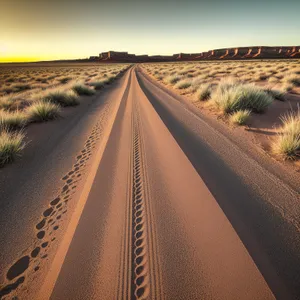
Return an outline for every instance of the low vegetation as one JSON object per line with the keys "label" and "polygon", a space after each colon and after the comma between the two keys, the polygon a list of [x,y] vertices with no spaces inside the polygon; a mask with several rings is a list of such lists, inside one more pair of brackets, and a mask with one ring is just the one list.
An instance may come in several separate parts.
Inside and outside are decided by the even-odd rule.
{"label": "low vegetation", "polygon": [[286,159],[295,159],[300,156],[300,110],[299,108],[297,113],[291,112],[282,117],[282,122],[283,124],[277,139],[273,144],[273,151],[277,154],[282,155]]}
{"label": "low vegetation", "polygon": [[267,89],[266,92],[271,95],[274,99],[281,101],[284,101],[285,99],[285,92],[280,90],[272,89]]}
{"label": "low vegetation", "polygon": [[30,120],[30,122],[43,122],[56,119],[60,114],[60,107],[56,104],[50,102],[44,101],[40,101],[35,103],[28,108],[26,112],[28,117],[28,120]]}
{"label": "low vegetation", "polygon": [[181,78],[181,76],[173,75],[169,75],[171,76],[167,76],[164,80],[167,84],[172,84],[172,85],[178,82]]}
{"label": "low vegetation", "polygon": [[24,134],[21,132],[11,132],[7,130],[2,130],[0,133],[0,166],[2,166],[15,160],[15,158],[21,154],[21,152],[25,145],[24,140]]}
{"label": "low vegetation", "polygon": [[[187,97],[201,109],[216,116],[224,115],[221,119],[228,123],[239,125],[269,126],[267,130],[262,130],[261,132],[271,131],[276,132],[275,128],[280,120],[280,116],[285,114],[291,108],[291,101],[294,105],[300,102],[300,60],[226,61],[199,61],[168,63],[145,64],[141,65],[145,72],[178,93]],[[299,158],[299,111],[298,114],[291,114],[283,118],[283,127],[271,148],[274,152],[286,158]],[[268,149],[275,137],[271,135],[268,139]],[[267,114],[261,123],[259,120],[265,112]],[[284,108],[282,112],[278,112],[280,106]],[[253,129],[252,134],[259,136]]]}
{"label": "low vegetation", "polygon": [[58,104],[65,107],[70,106],[75,106],[79,104],[79,98],[77,94],[72,90],[64,91],[56,90],[58,91],[52,91],[48,93],[48,94],[44,96],[43,100],[48,101],[53,103]]}
{"label": "low vegetation", "polygon": [[99,90],[103,88],[104,88],[105,84],[105,81],[95,81],[88,83],[96,89],[94,90]]}
{"label": "low vegetation", "polygon": [[0,111],[0,130],[2,129],[15,130],[23,128],[26,125],[27,121],[27,117],[25,113],[23,112],[17,111],[10,113],[6,111]]}
{"label": "low vegetation", "polygon": [[192,84],[191,80],[187,79],[183,79],[179,81],[175,84],[175,86],[174,87],[178,89],[185,89],[189,88]]}
{"label": "low vegetation", "polygon": [[196,95],[196,100],[203,101],[208,100],[211,96],[212,90],[212,86],[209,84],[201,84],[197,90]]}
{"label": "low vegetation", "polygon": [[269,94],[258,88],[253,85],[236,84],[230,85],[225,84],[225,85],[220,84],[214,93],[211,99],[212,103],[223,112],[226,114],[241,110],[249,110],[255,112],[260,113],[264,112],[271,103],[272,103],[273,99]]}
{"label": "low vegetation", "polygon": [[72,89],[73,89],[73,91],[79,95],[89,95],[87,96],[93,95],[95,94],[95,90],[88,87],[88,86],[81,84],[78,84],[74,85]]}
{"label": "low vegetation", "polygon": [[245,125],[247,122],[250,116],[251,112],[250,110],[239,110],[230,115],[230,120],[232,124],[239,125]]}
{"label": "low vegetation", "polygon": [[288,84],[289,84],[294,87],[296,86],[300,86],[300,76],[292,74],[288,74],[288,75],[284,77],[283,81]]}
{"label": "low vegetation", "polygon": [[[127,64],[107,64],[95,65],[71,64],[68,66],[62,66],[58,64],[51,66],[38,66],[40,65],[26,67],[6,65],[0,66],[0,130],[1,138],[0,165],[11,162],[16,155],[23,149],[23,128],[33,122],[43,122],[53,120],[59,117],[63,107],[75,106],[80,104],[80,96],[85,95],[92,95],[96,93],[95,89],[91,83],[93,81],[101,82],[101,88],[108,84],[125,71],[130,66]],[[11,136],[11,144],[7,143]]]}

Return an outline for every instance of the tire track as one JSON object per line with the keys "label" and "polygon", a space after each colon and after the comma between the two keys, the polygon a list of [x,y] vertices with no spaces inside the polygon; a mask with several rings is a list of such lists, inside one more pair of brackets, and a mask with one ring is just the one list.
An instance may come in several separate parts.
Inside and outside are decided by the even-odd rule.
{"label": "tire track", "polygon": [[141,167],[141,154],[140,135],[137,124],[134,124],[133,153],[133,170],[132,203],[132,227],[133,231],[132,240],[132,282],[131,289],[132,299],[146,299],[149,295],[149,258],[147,257],[149,253],[149,245],[148,241],[145,203],[144,184]]}
{"label": "tire track", "polygon": [[126,221],[127,225],[132,230],[127,235],[127,244],[129,248],[128,255],[130,261],[126,264],[129,266],[129,276],[128,297],[135,300],[146,299],[162,299],[162,288],[160,270],[158,260],[158,250],[156,240],[156,231],[153,221],[153,217],[151,208],[150,197],[147,186],[148,182],[147,177],[144,159],[145,151],[143,144],[143,132],[141,124],[141,118],[138,103],[132,98],[132,137],[131,174],[129,199],[128,204],[129,208],[127,213],[128,217]]}

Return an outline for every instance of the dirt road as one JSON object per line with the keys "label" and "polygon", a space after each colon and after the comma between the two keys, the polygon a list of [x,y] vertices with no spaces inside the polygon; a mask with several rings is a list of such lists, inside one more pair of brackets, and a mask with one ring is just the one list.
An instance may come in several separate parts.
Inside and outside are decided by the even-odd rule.
{"label": "dirt road", "polygon": [[[58,170],[64,184],[46,207],[44,202],[37,211],[45,209],[39,221],[33,212],[30,218],[23,217],[25,238],[7,244],[1,243],[4,284],[1,293],[8,299],[15,295],[22,299],[273,299],[299,299],[300,242],[299,237],[299,192],[296,178],[289,174],[281,175],[280,166],[269,163],[268,158],[263,158],[248,146],[233,140],[226,131],[199,114],[185,103],[147,78],[137,67],[132,67],[123,79],[105,95],[105,101],[88,109],[94,115],[80,118],[82,124],[78,124],[78,137],[88,137],[71,170]],[[17,200],[13,200],[14,205],[5,205],[7,212],[20,206]],[[10,248],[19,250],[21,244],[28,249],[22,252],[10,253]],[[32,242],[28,242],[30,235],[34,226],[37,233]],[[21,228],[8,231],[11,237],[15,237]],[[30,183],[23,188],[28,193],[34,189]],[[8,255],[14,256],[15,262],[9,265]],[[50,186],[42,195],[47,198],[51,191]],[[58,179],[52,179],[53,185],[59,186]],[[70,156],[74,157],[74,150],[71,146]]]}

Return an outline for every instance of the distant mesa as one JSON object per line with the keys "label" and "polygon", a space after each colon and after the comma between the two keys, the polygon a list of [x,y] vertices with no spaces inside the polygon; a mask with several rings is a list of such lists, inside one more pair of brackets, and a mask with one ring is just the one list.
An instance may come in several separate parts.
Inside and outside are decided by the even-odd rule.
{"label": "distant mesa", "polygon": [[159,62],[170,61],[213,60],[225,60],[258,59],[277,59],[300,58],[300,46],[280,46],[276,47],[260,46],[255,46],[253,47],[242,47],[232,48],[216,49],[205,52],[197,53],[179,53],[168,56],[156,55],[155,56],[130,54],[126,52],[109,51],[100,53],[99,56],[91,56],[88,60],[103,62],[107,61],[112,62]]}

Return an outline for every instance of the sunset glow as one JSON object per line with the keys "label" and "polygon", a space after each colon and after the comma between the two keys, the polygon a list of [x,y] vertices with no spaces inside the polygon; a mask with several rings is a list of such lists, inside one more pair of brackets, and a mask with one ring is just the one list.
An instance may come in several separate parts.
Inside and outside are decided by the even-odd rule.
{"label": "sunset glow", "polygon": [[85,1],[43,1],[35,2],[27,0],[0,0],[1,7],[0,16],[1,35],[0,40],[0,62],[85,58],[103,51],[115,50],[141,54],[170,54],[183,52],[192,53],[197,53],[217,48],[249,46],[268,46],[286,45],[291,46],[300,44],[299,30],[300,22],[298,15],[300,8],[300,2],[292,0],[288,3],[280,1],[252,1],[244,2],[235,0],[225,1],[201,1],[191,0],[181,3],[170,1],[139,1],[135,0],[125,1],[97,1],[93,0]]}

